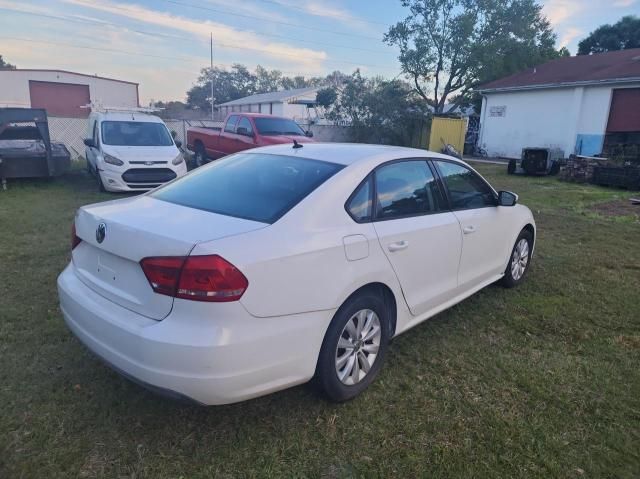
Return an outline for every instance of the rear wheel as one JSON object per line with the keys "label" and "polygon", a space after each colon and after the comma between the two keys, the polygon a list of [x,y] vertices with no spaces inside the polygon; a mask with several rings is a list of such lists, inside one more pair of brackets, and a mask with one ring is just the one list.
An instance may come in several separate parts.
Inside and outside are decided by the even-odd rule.
{"label": "rear wheel", "polygon": [[518,237],[513,248],[501,283],[506,287],[510,288],[519,285],[524,279],[530,264],[533,245],[533,238],[531,232],[527,230],[523,230]]}
{"label": "rear wheel", "polygon": [[333,401],[345,401],[353,398],[366,389],[375,379],[382,366],[387,348],[390,334],[388,312],[383,301],[371,293],[364,293],[350,299],[336,313],[326,333],[318,360],[316,375],[319,385],[325,394]]}

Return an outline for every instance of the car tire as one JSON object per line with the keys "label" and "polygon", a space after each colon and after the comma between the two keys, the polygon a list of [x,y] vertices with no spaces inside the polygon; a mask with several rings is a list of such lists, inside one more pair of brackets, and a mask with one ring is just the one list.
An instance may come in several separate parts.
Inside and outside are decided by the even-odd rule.
{"label": "car tire", "polygon": [[[382,367],[388,346],[390,334],[389,312],[383,300],[372,292],[364,292],[349,299],[336,313],[329,326],[324,338],[318,360],[316,372],[316,383],[324,394],[332,401],[339,402],[350,400],[366,389],[374,380]],[[350,346],[346,348],[339,347],[346,344]]]}
{"label": "car tire", "polygon": [[513,160],[513,159],[509,161],[507,169],[507,173],[511,175],[516,173],[516,160]]}
{"label": "car tire", "polygon": [[207,163],[206,152],[203,145],[199,143],[195,148],[194,162],[196,168],[202,166]]}
{"label": "car tire", "polygon": [[530,231],[525,229],[521,231],[514,245],[506,267],[502,281],[503,286],[510,288],[517,286],[522,283],[530,267],[533,244],[533,237]]}

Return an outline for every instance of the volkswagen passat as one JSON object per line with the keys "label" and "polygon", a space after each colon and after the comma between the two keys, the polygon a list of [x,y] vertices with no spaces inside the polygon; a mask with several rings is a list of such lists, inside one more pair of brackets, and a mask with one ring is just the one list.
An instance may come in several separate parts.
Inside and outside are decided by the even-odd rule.
{"label": "volkswagen passat", "polygon": [[307,144],[266,147],[227,157],[141,196],[81,207],[76,215],[72,236],[72,261],[57,279],[61,306],[67,325],[86,346],[116,370],[150,388],[206,404],[224,404],[251,398],[309,381],[313,376],[329,398],[339,401],[353,398],[371,384],[381,368],[390,339],[499,279],[509,288],[522,282],[531,261],[536,231],[532,214],[511,192],[496,192],[478,173],[461,161],[436,153],[406,148],[349,144]]}

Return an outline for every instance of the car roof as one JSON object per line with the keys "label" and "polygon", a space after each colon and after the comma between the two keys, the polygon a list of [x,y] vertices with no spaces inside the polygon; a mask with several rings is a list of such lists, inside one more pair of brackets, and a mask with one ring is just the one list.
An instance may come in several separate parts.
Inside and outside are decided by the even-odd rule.
{"label": "car roof", "polygon": [[428,150],[396,146],[354,143],[300,143],[301,148],[293,148],[293,143],[257,148],[245,153],[265,153],[299,157],[346,165],[350,165],[364,162],[377,164],[396,159],[423,158],[441,158],[463,163],[459,159],[446,155]]}
{"label": "car roof", "polygon": [[135,112],[94,112],[91,116],[95,115],[100,119],[104,121],[134,121],[143,122],[164,123],[162,119],[157,116],[145,113]]}

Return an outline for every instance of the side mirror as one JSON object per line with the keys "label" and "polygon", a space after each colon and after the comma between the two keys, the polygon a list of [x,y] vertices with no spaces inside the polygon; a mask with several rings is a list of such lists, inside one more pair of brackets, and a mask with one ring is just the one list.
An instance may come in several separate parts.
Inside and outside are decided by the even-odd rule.
{"label": "side mirror", "polygon": [[248,129],[245,127],[239,127],[235,130],[238,135],[247,136],[251,136],[249,133]]}
{"label": "side mirror", "polygon": [[500,191],[498,197],[498,202],[499,206],[503,206],[510,207],[516,205],[518,199],[518,195],[512,192],[506,191]]}
{"label": "side mirror", "polygon": [[305,136],[311,138],[314,136],[313,132],[311,130],[307,130],[306,132],[305,130]]}
{"label": "side mirror", "polygon": [[179,140],[174,140],[174,142],[177,148],[180,149],[182,145],[182,142]]}
{"label": "side mirror", "polygon": [[95,148],[97,147],[94,142],[92,138],[85,138],[83,141],[84,145],[91,148]]}

